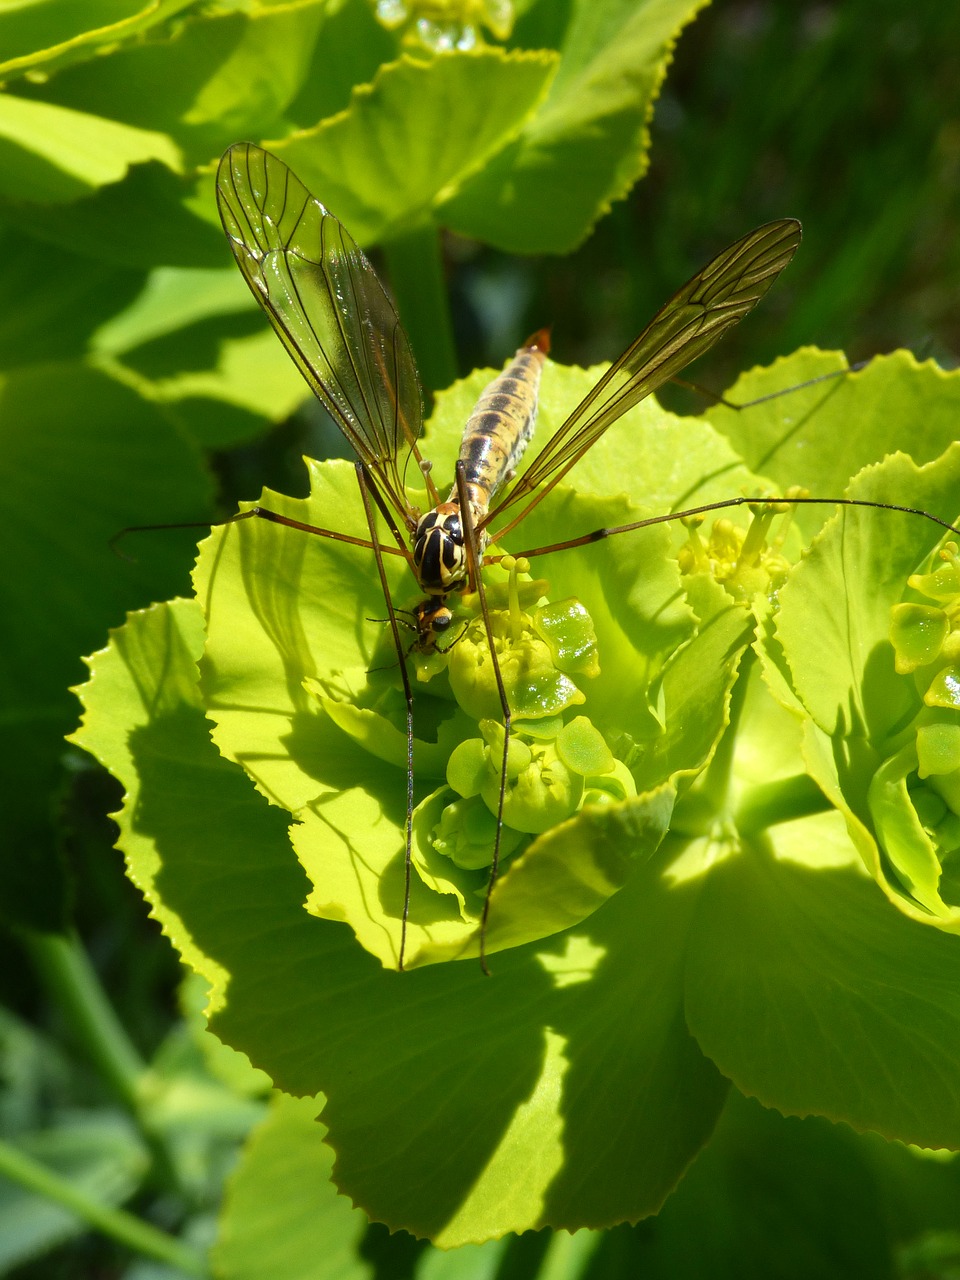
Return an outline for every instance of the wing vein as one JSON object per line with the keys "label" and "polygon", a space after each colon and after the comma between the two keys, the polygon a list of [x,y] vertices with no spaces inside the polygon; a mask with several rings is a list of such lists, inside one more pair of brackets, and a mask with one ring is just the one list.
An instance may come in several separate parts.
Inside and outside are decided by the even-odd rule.
{"label": "wing vein", "polygon": [[397,460],[401,444],[412,450],[422,430],[422,392],[412,352],[393,305],[367,259],[342,225],[308,190],[280,159],[251,144],[238,144],[226,152],[218,167],[217,198],[224,230],[244,278],[295,363],[404,523],[410,524],[410,512]]}
{"label": "wing vein", "polygon": [[791,218],[763,225],[726,248],[692,278],[662,308],[548,440],[529,467],[485,517],[481,527],[487,527],[508,509],[522,502],[522,507],[505,528],[512,528],[540,498],[538,490],[555,485],[616,420],[710,348],[757,304],[792,258],[800,242],[800,224]]}

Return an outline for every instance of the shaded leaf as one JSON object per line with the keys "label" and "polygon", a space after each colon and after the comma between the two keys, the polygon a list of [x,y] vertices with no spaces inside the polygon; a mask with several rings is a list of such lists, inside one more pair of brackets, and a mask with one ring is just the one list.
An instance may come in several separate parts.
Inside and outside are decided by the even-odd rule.
{"label": "shaded leaf", "polygon": [[611,201],[621,199],[647,168],[647,123],[679,33],[702,6],[698,0],[649,0],[639,5],[633,0],[582,0],[575,5],[563,39],[559,69],[544,101],[524,122],[521,132],[481,171],[444,201],[439,217],[450,228],[514,252],[570,252],[588,233],[594,222],[609,210]]}
{"label": "shaded leaf", "polygon": [[157,162],[135,166],[124,181],[109,184],[88,197],[65,204],[38,204],[18,196],[1,207],[6,222],[37,238],[121,267],[146,268],[160,264],[199,267],[223,266],[223,237],[217,225],[210,179],[200,179],[200,194],[195,198],[199,208],[206,211],[209,221],[197,217],[191,210],[196,180],[183,178]]}
{"label": "shaded leaf", "polygon": [[275,1098],[266,1121],[250,1136],[242,1161],[229,1182],[214,1258],[218,1274],[225,1280],[257,1280],[267,1273],[278,1280],[370,1280],[374,1269],[358,1253],[368,1221],[339,1193],[330,1179],[335,1155],[322,1141],[324,1129],[316,1120],[323,1099],[279,1097]]}
{"label": "shaded leaf", "polygon": [[138,545],[139,564],[126,563],[110,550],[109,539],[126,525],[167,519],[204,517],[210,501],[210,484],[195,454],[153,405],[102,374],[78,364],[36,365],[7,376],[0,385],[0,469],[7,498],[7,554],[14,571],[5,575],[1,592],[6,628],[0,687],[11,721],[6,732],[8,783],[5,912],[43,928],[60,927],[64,890],[52,868],[51,789],[59,785],[63,735],[73,725],[76,711],[67,687],[83,675],[77,654],[99,642],[107,626],[121,623],[125,610],[184,581],[184,539],[165,534]]}
{"label": "shaded leaf", "polygon": [[434,206],[481,166],[514,135],[543,92],[556,66],[556,57],[548,51],[526,54],[491,50],[446,53],[425,61],[408,56],[382,67],[371,85],[356,87],[348,110],[285,141],[267,144],[347,226],[361,245],[394,236],[413,225],[432,219]]}
{"label": "shaded leaf", "polygon": [[204,162],[241,136],[262,135],[277,125],[286,105],[302,86],[326,6],[318,1],[293,5],[254,6],[251,11],[195,12],[186,17],[169,38],[135,42],[113,49],[105,56],[67,68],[57,76],[50,89],[59,104],[171,135],[195,163]]}
{"label": "shaded leaf", "polygon": [[145,4],[140,0],[98,0],[80,7],[67,0],[44,0],[40,3],[6,9],[0,22],[0,73],[6,79],[40,68],[46,73],[73,60],[92,56],[103,46],[134,36],[167,19],[193,0],[153,0]]}
{"label": "shaded leaf", "polygon": [[78,199],[99,187],[122,180],[131,166],[156,160],[177,173],[181,168],[180,152],[168,136],[49,103],[0,94],[0,196],[17,201],[32,201],[42,204],[59,204]]}

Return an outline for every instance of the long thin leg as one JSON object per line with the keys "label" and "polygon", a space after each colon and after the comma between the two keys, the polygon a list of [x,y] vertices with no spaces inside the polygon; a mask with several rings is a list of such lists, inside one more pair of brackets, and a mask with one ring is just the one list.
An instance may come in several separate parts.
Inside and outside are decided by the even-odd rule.
{"label": "long thin leg", "polygon": [[413,755],[414,751],[413,722],[413,698],[406,665],[406,652],[400,636],[399,625],[386,577],[382,553],[385,549],[378,542],[370,496],[370,480],[363,465],[357,461],[355,468],[376,562],[400,669],[406,707],[407,777],[404,865],[404,895],[398,963],[398,970],[402,971],[404,967],[411,889],[412,865],[412,825],[414,793]]}
{"label": "long thin leg", "polygon": [[133,533],[180,529],[200,528],[211,529],[237,523],[252,518],[260,518],[287,527],[367,549],[394,555],[403,555],[409,559],[409,553],[405,546],[393,547],[380,545],[374,537],[369,540],[305,523],[258,506],[253,507],[221,521],[196,521],[128,526],[120,530],[111,537],[108,545],[125,559],[130,558],[116,548],[119,541],[127,535]]}
{"label": "long thin leg", "polygon": [[495,839],[489,879],[480,921],[480,962],[484,974],[489,976],[490,972],[486,962],[486,931],[492,893],[498,876],[507,778],[507,768],[511,723],[511,713],[494,641],[477,548],[475,529],[466,485],[464,464],[462,460],[456,463],[456,484],[461,518],[471,580],[477,592],[500,702],[504,731],[503,751],[501,764]]}
{"label": "long thin leg", "polygon": [[[931,513],[919,509],[892,503],[849,498],[825,498],[800,496],[787,498],[761,498],[743,496],[649,517],[623,525],[597,529],[572,539],[530,549],[512,552],[513,556],[532,558],[537,556],[590,544],[618,534],[711,512],[754,504],[815,505],[844,506],[889,510],[925,518],[943,529],[960,537],[960,529]],[[497,542],[499,533],[490,540]],[[488,562],[495,562],[498,557],[494,557]]]}
{"label": "long thin leg", "polygon": [[[382,515],[396,542],[400,552],[407,561],[412,573],[416,577],[416,568],[408,542],[401,532],[392,511],[386,503],[378,488],[374,485],[368,490]],[[408,533],[412,536],[416,526],[412,519],[408,525]],[[387,549],[393,554],[393,548]]]}
{"label": "long thin leg", "polygon": [[871,363],[873,357],[853,363],[845,368],[831,371],[742,403],[735,403],[726,399],[723,395],[692,381],[679,377],[669,379],[672,384],[691,390],[713,405],[721,405],[733,411],[742,411],[789,395],[796,391],[803,390],[821,383],[844,377],[852,373],[860,372]]}

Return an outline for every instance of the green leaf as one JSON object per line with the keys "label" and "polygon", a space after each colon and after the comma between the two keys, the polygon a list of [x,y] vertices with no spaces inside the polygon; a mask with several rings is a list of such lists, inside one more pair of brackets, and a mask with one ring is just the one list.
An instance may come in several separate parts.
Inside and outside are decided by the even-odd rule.
{"label": "green leaf", "polygon": [[94,194],[67,204],[38,203],[21,196],[1,204],[3,219],[26,235],[59,245],[73,253],[81,246],[85,254],[116,265],[141,269],[163,264],[190,267],[223,266],[223,236],[216,224],[210,176],[200,179],[201,196],[196,201],[199,209],[205,209],[210,221],[201,220],[192,209],[196,179],[183,177],[157,162],[133,166],[125,180],[99,188]]}
{"label": "green leaf", "polygon": [[[183,429],[201,447],[214,450],[228,448],[263,433],[269,426],[288,420],[305,400],[302,381],[271,333],[258,324],[256,333],[243,332],[250,327],[246,322],[226,325],[221,321],[195,324],[171,337],[138,350],[123,360],[123,368],[136,370],[140,378],[147,374],[145,386],[151,397],[171,408]],[[185,357],[192,352],[192,368]]]}
{"label": "green leaf", "polygon": [[[888,898],[911,919],[953,931],[960,929],[960,905],[947,870],[956,843],[943,800],[918,780],[917,729],[928,716],[922,695],[938,663],[934,662],[923,680],[897,671],[895,620],[911,576],[943,539],[944,529],[918,516],[870,508],[843,508],[824,527],[780,594],[781,610],[765,640],[768,669],[780,668],[773,682],[784,705],[792,705],[813,722],[805,726],[804,753],[807,769],[846,819],[850,837],[864,864]],[[858,498],[897,503],[955,520],[960,452],[955,444],[937,461],[920,468],[900,453],[858,475],[848,492]],[[928,801],[946,822],[941,833]]]}
{"label": "green leaf", "polygon": [[[210,1078],[226,1087],[220,1099],[221,1105],[228,1100],[240,1113],[246,1099],[260,1099],[270,1091],[270,1081],[264,1072],[252,1066],[246,1057],[221,1041],[209,1032],[204,1014],[209,995],[208,985],[197,972],[186,972],[179,991],[179,1004],[191,1046],[195,1048],[208,1075],[196,1082],[209,1087]],[[162,1069],[169,1074],[186,1074],[180,1062],[171,1063],[165,1055],[160,1063],[155,1058],[151,1065],[153,1070]],[[209,1120],[211,1130],[218,1125],[219,1117],[194,1114],[194,1122],[203,1127]],[[179,1026],[174,1033],[174,1040],[179,1040]]]}
{"label": "green leaf", "polygon": [[[919,465],[936,459],[956,438],[956,422],[960,407],[960,375],[943,371],[932,361],[920,363],[906,350],[873,358],[861,372],[849,373],[842,353],[805,348],[764,368],[744,374],[724,395],[736,405],[772,394],[774,398],[738,413],[718,404],[704,415],[724,434],[752,468],[769,476],[783,491],[794,484],[806,487],[813,496],[841,496],[849,479],[867,465],[881,460],[886,454],[903,448]],[[820,527],[830,508],[798,508],[796,520],[808,535]],[[823,381],[801,386],[807,380],[840,373]]]}
{"label": "green leaf", "polygon": [[296,99],[288,105],[286,114],[298,129],[312,128],[317,122],[348,108],[354,87],[372,81],[380,65],[394,59],[397,54],[397,38],[377,20],[374,7],[366,0],[337,0],[336,4],[326,5],[322,30],[312,52],[312,61]]}
{"label": "green leaf", "polygon": [[195,162],[202,163],[239,137],[275,132],[287,103],[298,93],[305,79],[326,6],[315,0],[305,4],[257,6],[250,11],[204,12],[188,15],[172,38],[132,42],[62,71],[51,86],[56,101],[68,107],[126,121],[142,128],[169,134]]}
{"label": "green leaf", "polygon": [[[214,1029],[296,1093],[325,1082],[338,1097],[325,1111],[339,1155],[338,1182],[376,1218],[455,1244],[545,1222],[564,1225],[639,1216],[657,1206],[711,1126],[725,1087],[692,1046],[675,1014],[683,938],[690,924],[691,894],[664,894],[659,874],[640,874],[579,932],[542,946],[506,953],[498,963],[496,988],[472,965],[442,966],[400,976],[385,972],[337,925],[309,918],[301,909],[306,886],[286,843],[283,817],[243,785],[242,773],[213,751],[199,711],[191,657],[201,647],[196,607],[180,604],[139,615],[94,662],[81,741],[124,780],[128,795],[119,822],[132,873],[185,958],[216,983]],[[641,973],[646,996],[628,1021],[617,1012]],[[639,1077],[647,1082],[625,1128],[622,1101]],[[375,1168],[368,1160],[370,1133],[389,1134]],[[599,1150],[610,1176],[598,1181],[592,1171]],[[417,1045],[418,1072],[407,1061],[411,1044]],[[461,1137],[451,1156],[450,1132]]]}
{"label": "green leaf", "polygon": [[139,563],[126,563],[110,550],[110,538],[128,524],[203,517],[210,505],[210,484],[195,454],[152,404],[102,374],[78,364],[36,365],[9,375],[0,382],[0,477],[7,503],[7,553],[16,571],[6,575],[2,592],[6,640],[0,674],[0,696],[6,709],[7,840],[5,844],[6,912],[43,930],[60,927],[63,905],[59,868],[55,869],[49,791],[61,784],[62,737],[75,723],[75,705],[67,688],[84,674],[78,655],[99,644],[107,626],[121,622],[126,610],[155,594],[185,585],[183,535],[143,535],[135,550]]}
{"label": "green leaf", "polygon": [[302,378],[268,328],[235,269],[157,269],[150,275],[141,293],[126,310],[114,316],[94,334],[92,348],[112,366],[121,368],[151,398],[176,408],[177,420],[201,446],[220,449],[263,430],[266,425],[289,418],[308,394]]}
{"label": "green leaf", "polygon": [[[217,1009],[223,1002],[227,970],[203,950],[204,942],[215,956],[225,919],[220,909],[242,901],[236,890],[250,871],[259,879],[261,867],[275,854],[272,901],[282,902],[293,872],[294,900],[303,880],[290,859],[285,819],[258,801],[238,769],[222,759],[211,745],[199,695],[196,662],[203,648],[202,614],[194,601],[176,601],[135,614],[107,648],[87,660],[92,675],[82,690],[85,717],[72,739],[102,762],[125,784],[125,805],[117,818],[130,876],[153,905],[162,926],[187,963],[211,983],[210,1007]],[[231,847],[231,871],[206,857],[208,841],[221,839]],[[202,901],[219,903],[210,920],[203,920]],[[258,929],[269,926],[269,915],[257,905]],[[197,821],[182,824],[194,805]],[[158,893],[158,877],[164,885],[164,897]],[[228,938],[236,924],[227,924]]]}
{"label": "green leaf", "polygon": [[706,765],[729,720],[729,697],[743,653],[753,636],[753,620],[748,610],[732,601],[712,579],[704,577],[688,580],[689,599],[697,610],[701,626],[696,635],[673,655],[663,675],[663,700],[670,713],[665,716],[664,732],[654,739],[635,766],[639,785],[653,786],[677,774],[695,775]]}
{"label": "green leaf", "polygon": [[11,6],[0,17],[0,59],[0,72],[5,80],[42,67],[44,73],[75,59],[93,55],[101,48],[132,37],[167,19],[192,0],[154,0],[144,5],[141,0],[98,0],[80,7],[68,0],[43,0],[26,6]]}
{"label": "green leaf", "polygon": [[[783,591],[775,630],[790,669],[793,687],[817,724],[827,733],[855,734],[867,738],[880,753],[920,707],[914,681],[897,675],[890,636],[892,607],[900,602],[907,587],[906,581],[944,537],[944,528],[917,516],[875,509],[850,508],[833,517]],[[920,468],[901,453],[862,473],[848,491],[852,497],[898,503],[932,513],[947,522],[957,517],[960,476],[960,446],[952,446],[940,461]],[[833,607],[838,598],[846,601],[843,611]]]}
{"label": "green leaf", "polygon": [[115,121],[49,103],[1,94],[0,99],[0,195],[12,200],[54,204],[75,200],[106,184],[120,182],[132,165],[157,160],[175,172],[181,172],[180,150],[162,133],[148,131]]}
{"label": "green leaf", "polygon": [[495,1240],[479,1246],[464,1246],[448,1251],[432,1248],[425,1249],[418,1260],[415,1280],[494,1280],[505,1272],[501,1269],[511,1261],[510,1246],[516,1251],[531,1243],[538,1251],[542,1235],[506,1240]]}
{"label": "green leaf", "polygon": [[236,269],[224,266],[211,269],[158,268],[151,273],[139,294],[126,308],[111,316],[110,320],[99,328],[94,340],[94,348],[98,353],[115,356],[122,355],[148,342],[171,336],[187,326],[214,317],[222,317],[240,313],[259,314]]}
{"label": "green leaf", "polygon": [[358,1249],[367,1225],[366,1218],[338,1193],[331,1180],[334,1152],[323,1143],[324,1127],[315,1119],[322,1106],[322,1099],[276,1096],[267,1119],[251,1136],[240,1164],[230,1179],[213,1256],[218,1275],[224,1280],[258,1280],[267,1274],[276,1280],[371,1280],[374,1268],[360,1256]]}
{"label": "green leaf", "polygon": [[[529,1224],[580,1225],[636,1216],[642,1204],[652,1205],[680,1171],[674,1160],[704,1138],[725,1086],[695,1053],[674,1013],[679,971],[673,968],[689,921],[690,898],[657,892],[658,875],[641,872],[582,928],[553,944],[506,953],[496,963],[495,991],[472,966],[445,966],[413,975],[382,1008],[393,1012],[397,1036],[368,1043],[356,1073],[389,1063],[381,1101],[355,1093],[340,1068],[326,1116],[338,1154],[338,1182],[363,1198],[373,1216],[427,1232],[446,1247]],[[407,1152],[407,1170],[426,1181],[409,1194],[386,1167],[370,1179],[361,1134],[385,1126],[391,1134],[391,1148]],[[436,1125],[428,1135],[396,1093],[415,1088],[428,1090]],[[428,1006],[452,998],[459,1006],[456,1020],[444,1015],[446,1047],[433,1053]],[[645,995],[627,1021],[615,1014],[640,974]],[[482,1095],[486,1134],[472,1137],[469,1115],[478,1102],[474,1084]],[[402,1045],[416,1044],[420,1070],[411,1073]],[[455,1160],[441,1135],[453,1132],[460,1138]],[[683,1116],[676,1114],[667,1099],[685,1097]],[[415,1132],[421,1165],[408,1163]],[[598,1179],[596,1157],[602,1150],[604,1175]],[[633,1098],[626,1124],[622,1098]],[[638,1095],[634,1083],[642,1077],[646,1086]]]}
{"label": "green leaf", "polygon": [[647,124],[679,34],[702,5],[688,0],[578,0],[563,39],[559,69],[544,100],[524,122],[520,133],[468,183],[444,199],[439,220],[457,231],[514,252],[568,252],[582,241],[613,200],[622,199],[647,168]]}
{"label": "green leaf", "polygon": [[73,252],[46,245],[7,229],[0,243],[6,265],[0,281],[0,368],[9,369],[36,362],[62,361],[84,356],[93,330],[137,294],[142,284],[141,272],[112,267]]}
{"label": "green leaf", "polygon": [[[898,1185],[875,1169],[874,1148],[883,1146],[878,1138],[872,1143],[826,1121],[786,1119],[733,1093],[714,1134],[681,1186],[654,1221],[611,1233],[599,1241],[589,1276],[642,1275],[650,1280],[691,1280],[708,1275],[713,1280],[733,1280],[744,1275],[777,1276],[779,1280],[845,1280],[868,1273],[875,1280],[891,1280],[897,1273],[887,1202],[897,1199]],[[898,1148],[899,1164],[918,1165],[915,1155]]]}
{"label": "green leaf", "polygon": [[291,167],[307,187],[344,222],[361,245],[394,236],[412,226],[432,219],[434,208],[513,136],[544,90],[557,62],[552,53],[506,53],[495,48],[468,52],[444,53],[426,61],[406,56],[380,69],[372,84],[356,87],[348,110],[284,141],[267,145]]}
{"label": "green leaf", "polygon": [[[706,883],[689,958],[686,1014],[690,1028],[704,1052],[740,1090],[789,1115],[821,1114],[923,1146],[956,1146],[960,1138],[960,1095],[951,1066],[960,1050],[960,951],[956,939],[912,921],[887,902],[857,864],[809,867],[792,857],[773,857],[758,841],[717,867]],[[848,860],[849,844],[837,815],[807,820],[810,840]]]}

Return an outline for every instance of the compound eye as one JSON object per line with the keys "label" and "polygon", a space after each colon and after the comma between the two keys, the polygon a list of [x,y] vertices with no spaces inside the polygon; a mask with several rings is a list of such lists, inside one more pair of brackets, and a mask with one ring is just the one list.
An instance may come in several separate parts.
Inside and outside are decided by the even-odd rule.
{"label": "compound eye", "polygon": [[444,632],[451,626],[453,619],[452,614],[446,610],[441,610],[436,613],[431,620],[431,627],[433,631]]}

